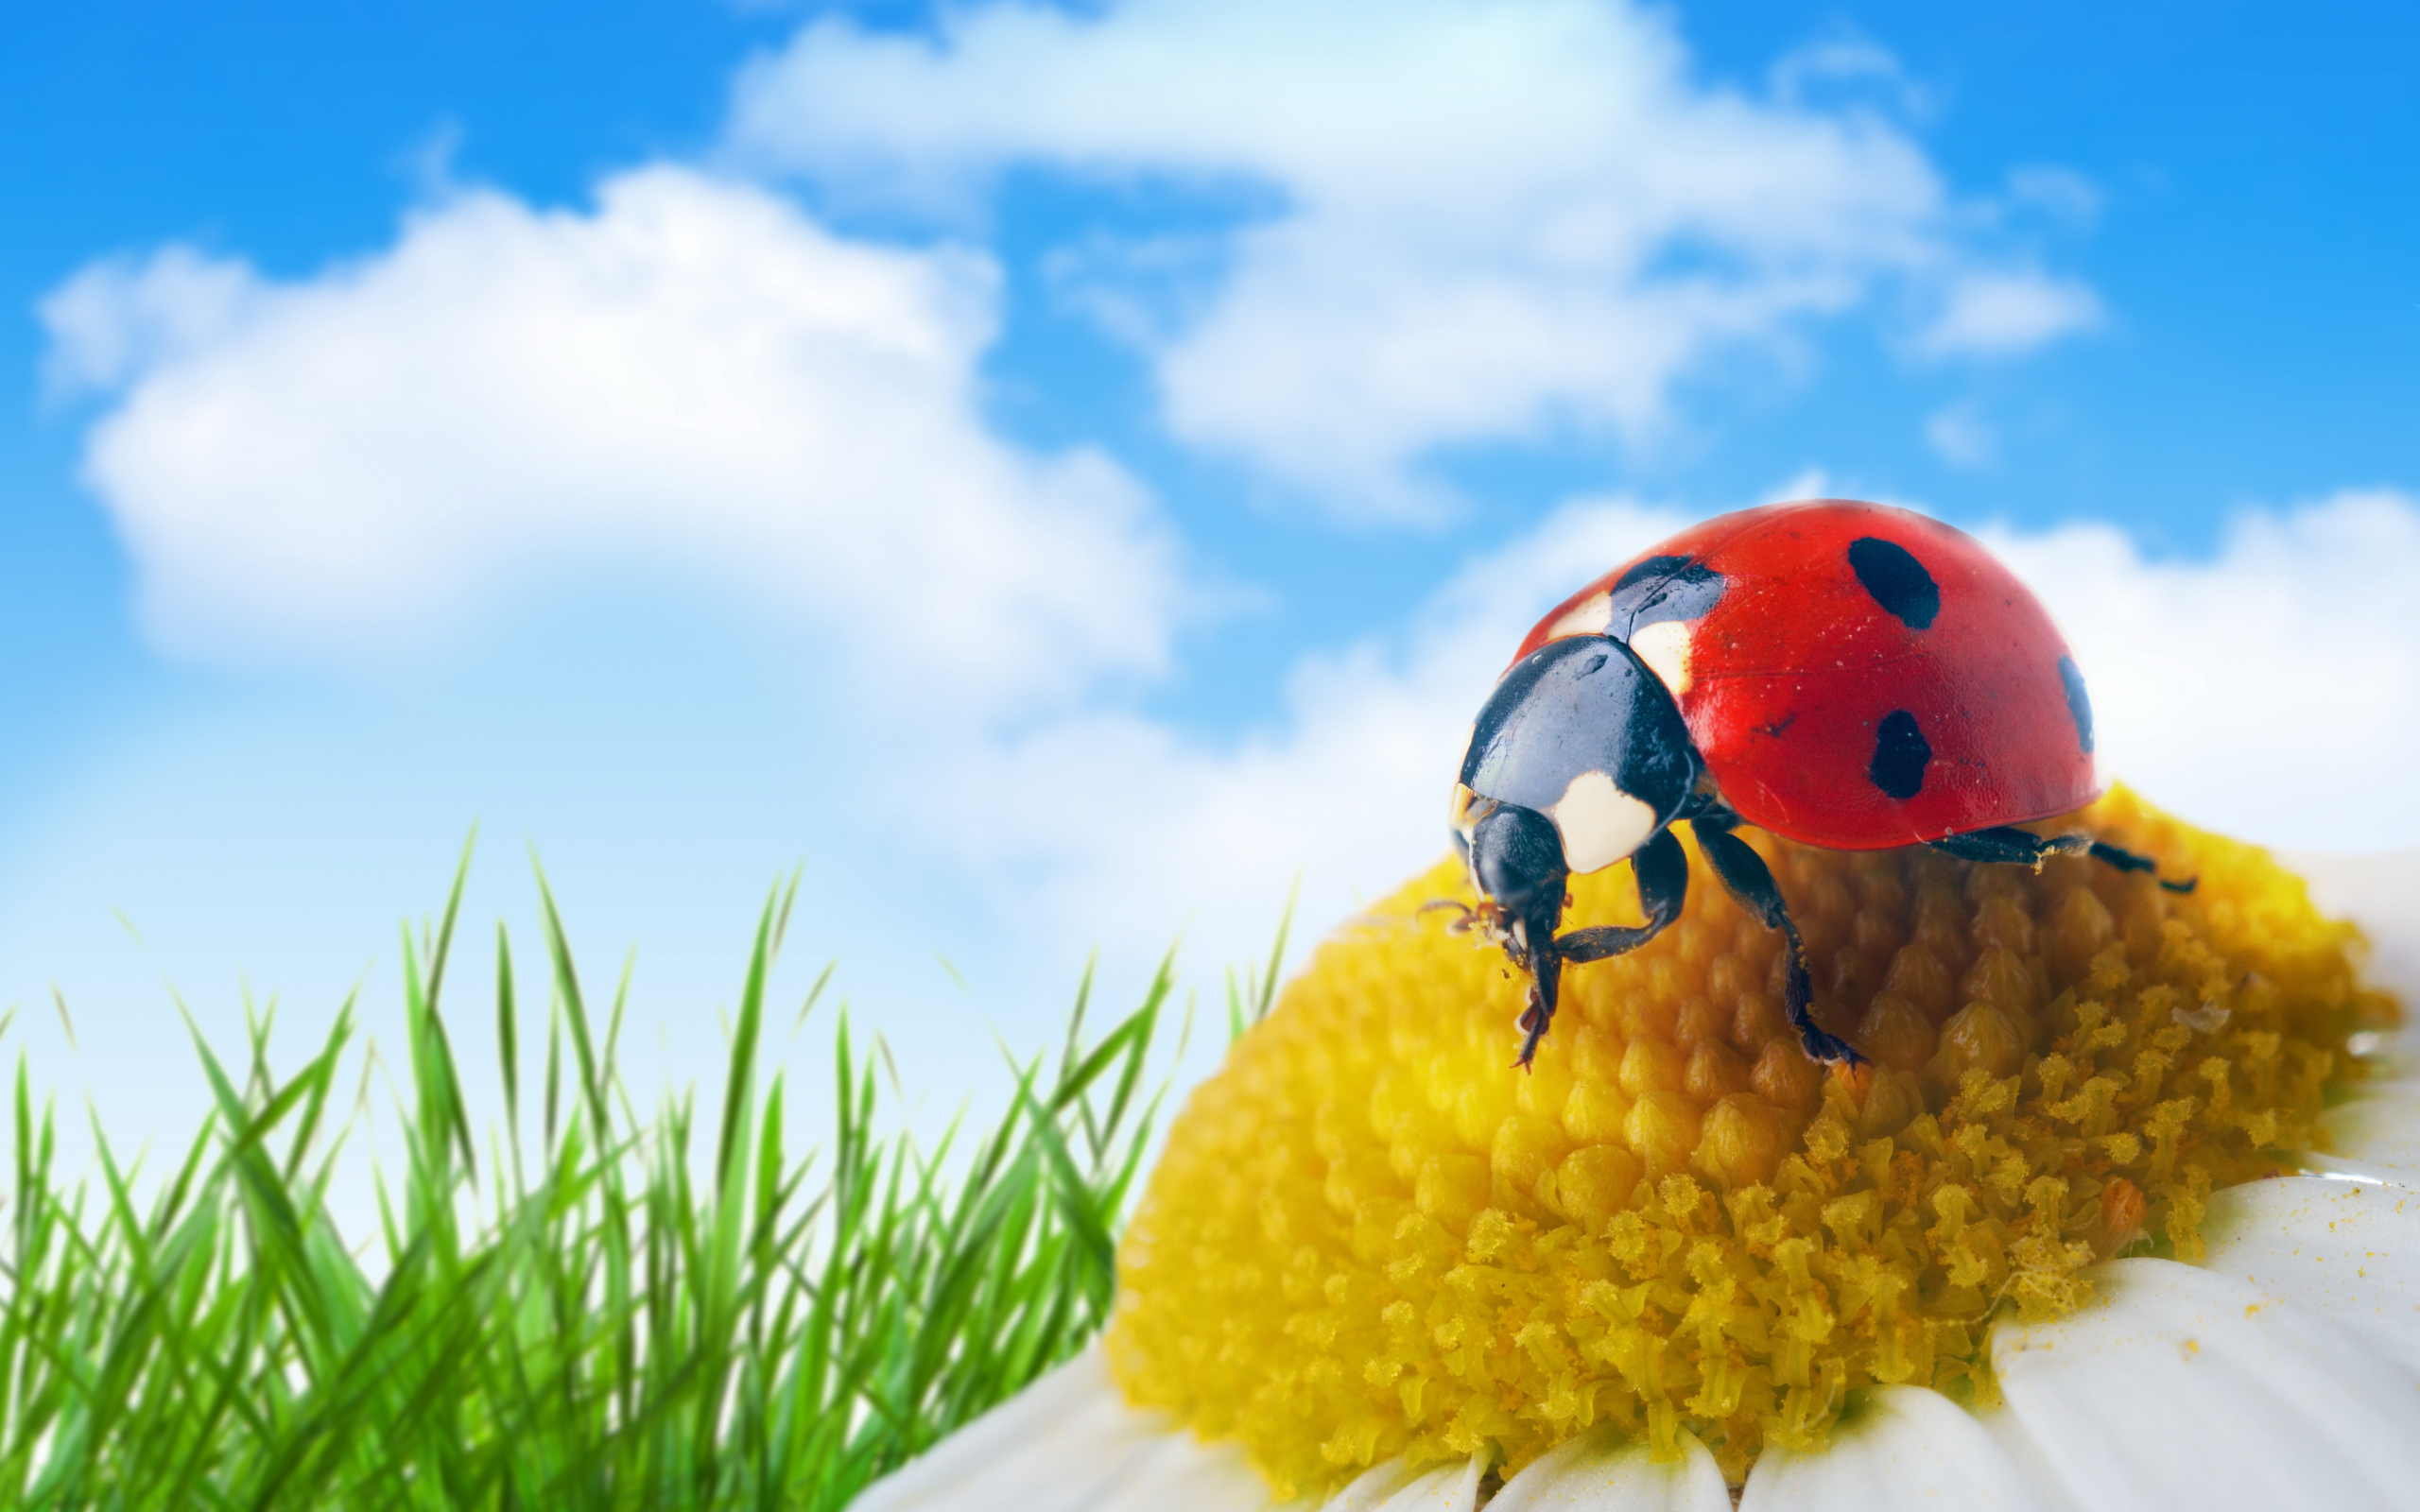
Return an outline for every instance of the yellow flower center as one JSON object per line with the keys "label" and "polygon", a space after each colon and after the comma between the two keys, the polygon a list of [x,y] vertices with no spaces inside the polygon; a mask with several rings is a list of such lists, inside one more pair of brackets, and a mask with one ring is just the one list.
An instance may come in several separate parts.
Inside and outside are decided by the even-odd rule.
{"label": "yellow flower center", "polygon": [[[1530,1074],[1511,1068],[1526,984],[1421,903],[1469,895],[1458,866],[1443,864],[1328,944],[1184,1108],[1125,1241],[1110,1359],[1131,1400],[1173,1410],[1205,1436],[1238,1438],[1282,1497],[1327,1489],[1390,1455],[1426,1460],[1493,1450],[1506,1474],[1601,1419],[1670,1453],[1683,1428],[1705,1441],[1736,1486],[1765,1443],[1818,1448],[1853,1390],[1876,1382],[1925,1383],[1974,1404],[1992,1400],[1984,1335],[1994,1316],[2051,1317],[2087,1296],[2083,1266],[2133,1245],[2192,1261],[2209,1192],[2279,1168],[2283,1152],[2319,1146],[2323,1091],[2353,1071],[2346,1036],[2395,1016],[2393,1002],[2360,986],[2348,955],[2357,932],[2316,914],[2301,883],[2254,849],[2189,829],[2119,790],[2073,821],[2201,881],[2187,897],[2086,860],[2056,859],[2040,871],[1961,863],[1926,850],[1841,853],[1748,835],[1772,866],[1806,936],[1822,1021],[1873,1057],[1870,1073],[1827,1072],[1805,1059],[1781,1013],[1779,938],[1745,916],[1700,865],[1682,921],[1635,954],[1566,971],[1564,1006]],[[1574,924],[1637,919],[1628,867],[1574,881]]]}

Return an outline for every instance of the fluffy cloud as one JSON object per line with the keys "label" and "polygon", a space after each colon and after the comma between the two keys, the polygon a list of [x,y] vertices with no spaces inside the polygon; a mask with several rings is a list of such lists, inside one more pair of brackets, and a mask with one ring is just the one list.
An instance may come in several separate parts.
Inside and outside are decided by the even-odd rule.
{"label": "fluffy cloud", "polygon": [[45,386],[58,399],[123,387],[167,362],[201,348],[246,318],[261,289],[248,267],[206,256],[189,248],[170,246],[140,261],[122,257],[91,266],[44,301],[40,313],[52,339],[45,362]]}
{"label": "fluffy cloud", "polygon": [[2275,845],[2320,850],[2364,850],[2420,842],[2420,793],[2410,784],[2411,751],[2420,747],[2420,501],[2397,490],[2344,490],[2284,511],[2246,510],[2234,518],[2216,555],[2207,560],[2154,560],[2114,526],[2080,524],[2037,536],[1996,531],[1986,538],[2040,594],[2073,644],[2090,681],[2103,767],[2204,824]]}
{"label": "fluffy cloud", "polygon": [[[837,240],[773,197],[674,168],[612,180],[590,213],[544,213],[495,193],[471,193],[418,212],[389,249],[294,283],[179,248],[93,266],[45,301],[53,385],[100,396],[85,472],[133,554],[142,614],[170,649],[241,664],[318,661],[351,666],[476,627],[483,609],[545,581],[672,570],[739,588],[797,615],[806,656],[862,675],[800,779],[848,793],[862,823],[905,843],[858,852],[865,886],[906,897],[934,891],[933,866],[996,900],[1056,986],[1069,955],[1097,944],[1129,966],[1192,921],[1188,959],[1224,963],[1262,949],[1291,878],[1305,872],[1305,921],[1322,927],[1436,852],[1439,782],[1507,649],[1582,563],[1613,560],[1680,525],[1681,516],[1626,505],[1576,508],[1461,573],[1404,627],[1305,658],[1290,678],[1282,723],[1232,744],[1203,744],[1099,695],[1119,671],[1149,671],[1164,658],[1187,593],[1175,549],[1132,485],[1097,457],[1034,458],[989,435],[974,412],[972,368],[994,325],[991,269],[964,254],[898,252]],[[894,738],[939,688],[952,695],[942,738]],[[915,694],[904,699],[877,675],[906,670]]]}
{"label": "fluffy cloud", "polygon": [[[1283,723],[1230,744],[1202,745],[1138,714],[1103,712],[1049,723],[961,763],[949,781],[925,785],[953,795],[957,806],[930,811],[984,875],[1013,882],[1017,908],[1068,940],[1111,941],[1132,958],[1157,952],[1177,927],[1187,926],[1187,958],[1214,963],[1248,960],[1265,949],[1282,901],[1298,876],[1304,887],[1300,916],[1310,938],[1443,852],[1446,791],[1476,713],[1523,633],[1581,581],[1681,528],[1687,516],[1627,500],[1574,504],[1509,545],[1463,565],[1406,624],[1343,647],[1305,655],[1288,678]],[[1075,795],[1063,805],[1036,806],[1033,794]]]}
{"label": "fluffy cloud", "polygon": [[414,214],[390,249],[291,284],[179,248],[90,267],[45,302],[54,386],[104,389],[114,403],[91,435],[85,471],[134,558],[141,614],[160,641],[183,653],[232,659],[356,658],[470,619],[511,587],[600,563],[662,565],[742,588],[825,633],[844,672],[908,669],[955,699],[1022,708],[1080,691],[1104,673],[1159,666],[1181,596],[1171,546],[1139,488],[1098,454],[1036,457],[995,440],[977,416],[974,366],[996,326],[994,272],[984,258],[955,250],[904,251],[836,239],[778,197],[671,166],[610,180],[591,213],[542,212],[498,193],[470,192]]}
{"label": "fluffy cloud", "polygon": [[[1613,0],[1347,0],[1307,7],[1276,0],[1146,0],[1080,11],[998,0],[944,15],[934,35],[884,35],[827,17],[747,71],[735,94],[729,147],[739,160],[805,173],[833,190],[967,211],[1003,168],[1037,163],[1114,180],[1146,174],[1205,189],[1256,189],[1264,205],[1204,260],[1227,271],[1149,335],[1171,426],[1190,442],[1229,451],[1367,511],[1418,502],[1407,466],[1434,449],[1578,427],[1652,435],[1677,380],[1724,352],[1772,348],[1806,323],[1893,290],[1919,352],[2005,356],[2087,325],[2098,308],[2083,286],[2016,267],[1974,242],[1990,217],[1954,200],[1916,143],[1855,94],[1810,104],[1805,75],[1841,81],[1835,47],[1779,69],[1770,96],[1747,94],[1697,77],[1665,11]],[[1852,76],[1896,81],[1887,60],[1859,48]]]}
{"label": "fluffy cloud", "polygon": [[1998,455],[1998,438],[1993,427],[1977,404],[1967,401],[1950,404],[1929,416],[1923,430],[1927,439],[1934,451],[1952,465],[1963,468],[1979,468],[1989,465]]}
{"label": "fluffy cloud", "polygon": [[2089,288],[2072,282],[2048,277],[2034,269],[1975,272],[1959,278],[1950,286],[1937,317],[1921,332],[1916,344],[1926,354],[1942,357],[1998,357],[2028,351],[2051,340],[2096,327],[2103,318],[2100,301]]}

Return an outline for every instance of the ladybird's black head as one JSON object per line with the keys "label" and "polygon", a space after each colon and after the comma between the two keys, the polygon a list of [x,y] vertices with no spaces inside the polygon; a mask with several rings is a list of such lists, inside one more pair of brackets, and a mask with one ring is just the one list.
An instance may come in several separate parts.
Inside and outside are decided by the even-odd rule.
{"label": "ladybird's black head", "polygon": [[1478,892],[1500,910],[1516,956],[1527,966],[1536,943],[1551,938],[1558,926],[1569,874],[1560,835],[1547,816],[1522,806],[1498,805],[1475,824],[1469,845],[1469,867]]}

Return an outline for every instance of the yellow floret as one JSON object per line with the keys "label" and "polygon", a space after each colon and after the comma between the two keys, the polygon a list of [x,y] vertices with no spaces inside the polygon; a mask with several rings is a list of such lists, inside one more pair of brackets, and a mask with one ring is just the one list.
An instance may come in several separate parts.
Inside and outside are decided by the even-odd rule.
{"label": "yellow floret", "polygon": [[[2203,1207],[2212,1190],[2279,1169],[2283,1152],[2318,1146],[2324,1089],[2360,1070],[2343,1052],[2349,1033],[2394,1020],[2395,1005],[2355,978],[2356,931],[2316,914],[2302,884],[2256,850],[2190,829],[2119,791],[2069,821],[2201,880],[2189,897],[2078,858],[2027,869],[1960,863],[1927,850],[1834,852],[1746,834],[1772,866],[1806,940],[1822,1021],[1872,1057],[1869,1072],[1826,1072],[1802,1056],[1782,1014],[1780,941],[1733,904],[1689,846],[1696,882],[1680,923],[1634,954],[1566,971],[1562,1011],[1529,1074],[1512,1068],[1526,982],[1421,903],[1469,895],[1459,866],[1443,863],[1331,941],[1185,1106],[1123,1246],[1110,1359],[1131,1400],[1175,1411],[1204,1436],[1238,1438],[1282,1497],[1326,1489],[1390,1455],[1429,1460],[1492,1450],[1505,1473],[1605,1418],[1669,1454],[1683,1428],[1705,1441],[1736,1486],[1765,1443],[1819,1447],[1852,1390],[1878,1382],[1928,1384],[1972,1403],[1991,1400],[1985,1330],[1994,1316],[2051,1317],[2084,1298],[2086,1264],[2131,1246],[2197,1261]],[[1637,919],[1628,866],[1573,882],[1572,924]]]}

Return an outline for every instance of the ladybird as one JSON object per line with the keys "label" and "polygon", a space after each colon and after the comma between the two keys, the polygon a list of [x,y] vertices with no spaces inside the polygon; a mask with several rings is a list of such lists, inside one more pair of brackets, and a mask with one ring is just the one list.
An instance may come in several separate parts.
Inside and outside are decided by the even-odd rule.
{"label": "ladybird", "polygon": [[[1964,532],[1906,509],[1847,500],[1811,500],[1737,511],[1699,524],[1580,589],[1531,629],[1478,715],[1454,791],[1449,823],[1480,904],[1464,918],[1531,978],[1518,1064],[1526,1068],[1553,1021],[1562,965],[1617,955],[1646,943],[1680,916],[1689,866],[1670,826],[1687,821],[1723,887],[1787,943],[1786,1010],[1806,1054],[1820,1062],[1861,1063],[1855,1048],[1815,1023],[1805,949],[1769,867],[1734,831],[1743,824],[1830,850],[1876,850],[1923,844],[1972,861],[2038,866],[2052,853],[2083,853],[2124,870],[2152,870],[2152,860],[2077,833],[2040,837],[2016,826],[2072,812],[2099,796],[2091,707],[2083,675],[2043,607],[2007,569]],[[1595,871],[1633,858],[1645,924],[1561,930],[1568,876]]]}

